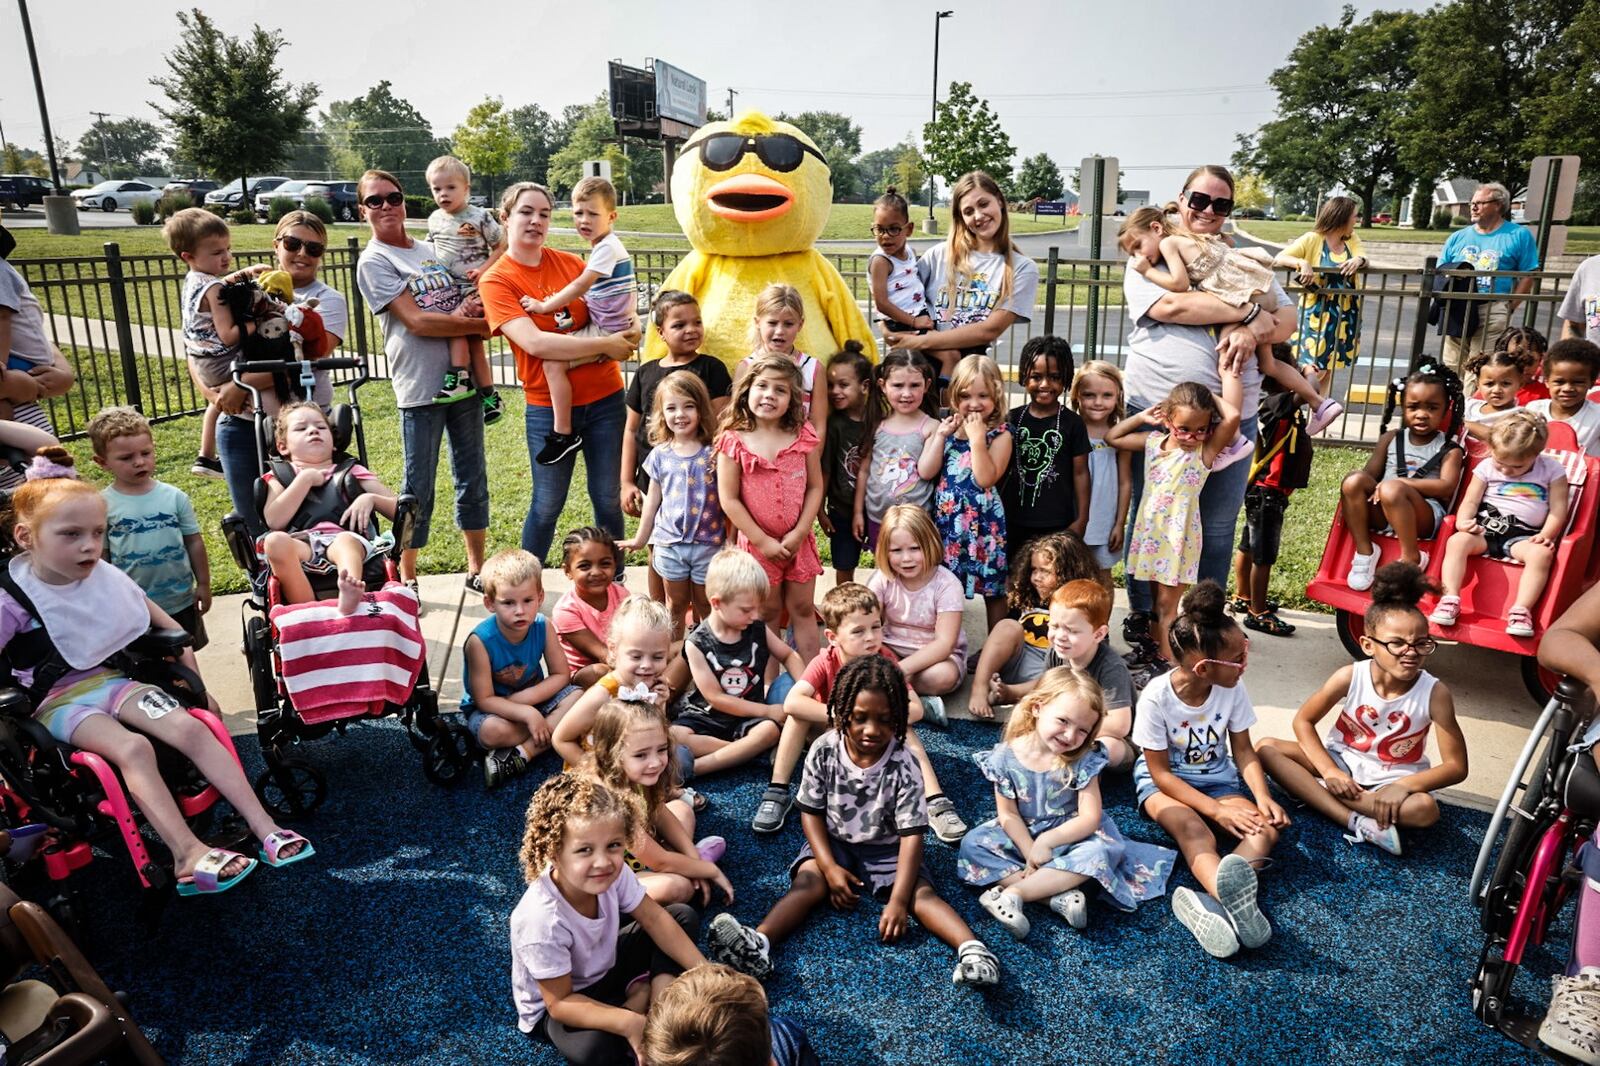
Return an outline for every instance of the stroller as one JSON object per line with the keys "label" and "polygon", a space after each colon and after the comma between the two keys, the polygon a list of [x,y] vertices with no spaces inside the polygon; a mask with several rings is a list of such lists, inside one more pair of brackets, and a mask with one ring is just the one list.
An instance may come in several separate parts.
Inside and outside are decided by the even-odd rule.
{"label": "stroller", "polygon": [[[431,687],[425,660],[410,693],[399,699],[380,699],[346,705],[334,716],[297,711],[284,677],[283,636],[271,610],[284,604],[280,589],[258,551],[255,531],[264,528],[265,480],[256,481],[254,517],[231,512],[223,520],[223,531],[233,557],[252,579],[252,594],[245,607],[243,650],[249,666],[257,718],[257,732],[266,769],[253,783],[265,806],[282,817],[300,816],[314,809],[326,798],[326,776],[294,749],[301,743],[336,731],[342,734],[352,720],[397,715],[423,759],[423,773],[437,785],[455,785],[473,762],[474,742],[464,725],[440,715],[438,693]],[[261,411],[261,394],[241,380],[246,373],[298,374],[304,394],[311,395],[313,373],[353,368],[361,372],[348,383],[348,403],[334,405],[329,416],[337,462],[366,461],[357,390],[369,380],[363,359],[338,357],[307,361],[254,361],[235,364],[235,381],[254,395],[257,452],[264,472],[276,458],[273,428]],[[415,519],[415,498],[404,494],[398,499],[390,550],[367,561],[363,577],[368,592],[377,592],[398,579],[398,562],[409,543]],[[326,599],[334,594],[334,575],[307,574],[316,595]]]}
{"label": "stroller", "polygon": [[[1575,751],[1570,748],[1582,734],[1588,715],[1579,712],[1588,697],[1580,683],[1564,678],[1543,711],[1513,769],[1478,854],[1470,885],[1472,905],[1479,911],[1485,940],[1471,988],[1474,1012],[1486,1024],[1524,1046],[1560,1058],[1541,1045],[1537,1036],[1542,1014],[1521,1010],[1512,995],[1512,984],[1530,946],[1543,943],[1556,916],[1580,884],[1582,875],[1573,863],[1578,849],[1593,835],[1600,812],[1600,780],[1593,749]],[[1497,857],[1494,850],[1503,826],[1506,834]]]}

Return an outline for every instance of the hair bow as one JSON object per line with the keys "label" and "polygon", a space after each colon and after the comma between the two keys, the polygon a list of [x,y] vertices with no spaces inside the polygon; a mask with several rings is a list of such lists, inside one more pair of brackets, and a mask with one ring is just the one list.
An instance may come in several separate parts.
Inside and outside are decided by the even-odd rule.
{"label": "hair bow", "polygon": [[619,688],[616,698],[623,701],[655,703],[655,692],[651,685],[644,683],[639,683],[632,685],[623,684]]}

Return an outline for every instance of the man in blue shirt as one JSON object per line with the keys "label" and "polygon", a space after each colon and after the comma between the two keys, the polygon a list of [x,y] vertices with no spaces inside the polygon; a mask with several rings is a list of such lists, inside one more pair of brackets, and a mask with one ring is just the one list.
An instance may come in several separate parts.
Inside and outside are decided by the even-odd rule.
{"label": "man in blue shirt", "polygon": [[1476,279],[1476,291],[1501,295],[1509,298],[1479,303],[1478,329],[1469,336],[1444,338],[1443,355],[1448,365],[1459,373],[1464,360],[1480,350],[1494,350],[1522,301],[1518,298],[1532,290],[1533,278],[1488,277],[1496,272],[1531,271],[1539,269],[1538,246],[1529,230],[1509,220],[1511,200],[1509,191],[1500,183],[1481,184],[1472,196],[1470,209],[1474,224],[1449,235],[1438,258],[1441,267],[1464,262],[1486,275]]}

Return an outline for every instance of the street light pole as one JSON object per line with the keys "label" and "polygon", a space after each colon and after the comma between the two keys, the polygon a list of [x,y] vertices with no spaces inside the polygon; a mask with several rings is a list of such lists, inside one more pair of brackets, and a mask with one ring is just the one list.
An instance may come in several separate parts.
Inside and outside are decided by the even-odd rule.
{"label": "street light pole", "polygon": [[[937,122],[938,80],[938,67],[940,28],[941,21],[953,15],[953,10],[936,11],[933,60],[932,99],[930,125]],[[935,176],[930,165],[928,216],[924,224],[925,233],[938,233],[938,225],[934,213],[935,189]]]}
{"label": "street light pole", "polygon": [[29,56],[40,112],[45,142],[51,173],[56,195],[63,195],[43,87],[26,0],[18,0],[19,7],[26,45]]}

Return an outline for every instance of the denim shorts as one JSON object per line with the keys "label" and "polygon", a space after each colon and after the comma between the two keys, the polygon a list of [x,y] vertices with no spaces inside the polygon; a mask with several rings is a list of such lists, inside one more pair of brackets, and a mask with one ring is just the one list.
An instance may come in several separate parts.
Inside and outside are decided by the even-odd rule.
{"label": "denim shorts", "polygon": [[[471,732],[474,738],[481,741],[480,734],[483,724],[490,718],[495,716],[474,706],[462,709],[463,723]],[[536,709],[542,714],[549,714],[571,695],[581,693],[582,689],[570,684],[565,686],[552,697],[536,705]]]}
{"label": "denim shorts", "polygon": [[678,581],[689,580],[696,585],[705,585],[709,564],[720,549],[721,545],[693,543],[652,544],[651,566],[665,581]]}
{"label": "denim shorts", "polygon": [[[1208,797],[1219,800],[1227,796],[1245,794],[1235,765],[1231,759],[1225,759],[1214,769],[1199,771],[1192,771],[1174,768],[1175,774],[1185,783]],[[1141,754],[1133,767],[1133,781],[1136,791],[1136,805],[1142,808],[1146,801],[1160,791],[1149,771],[1145,757]]]}

